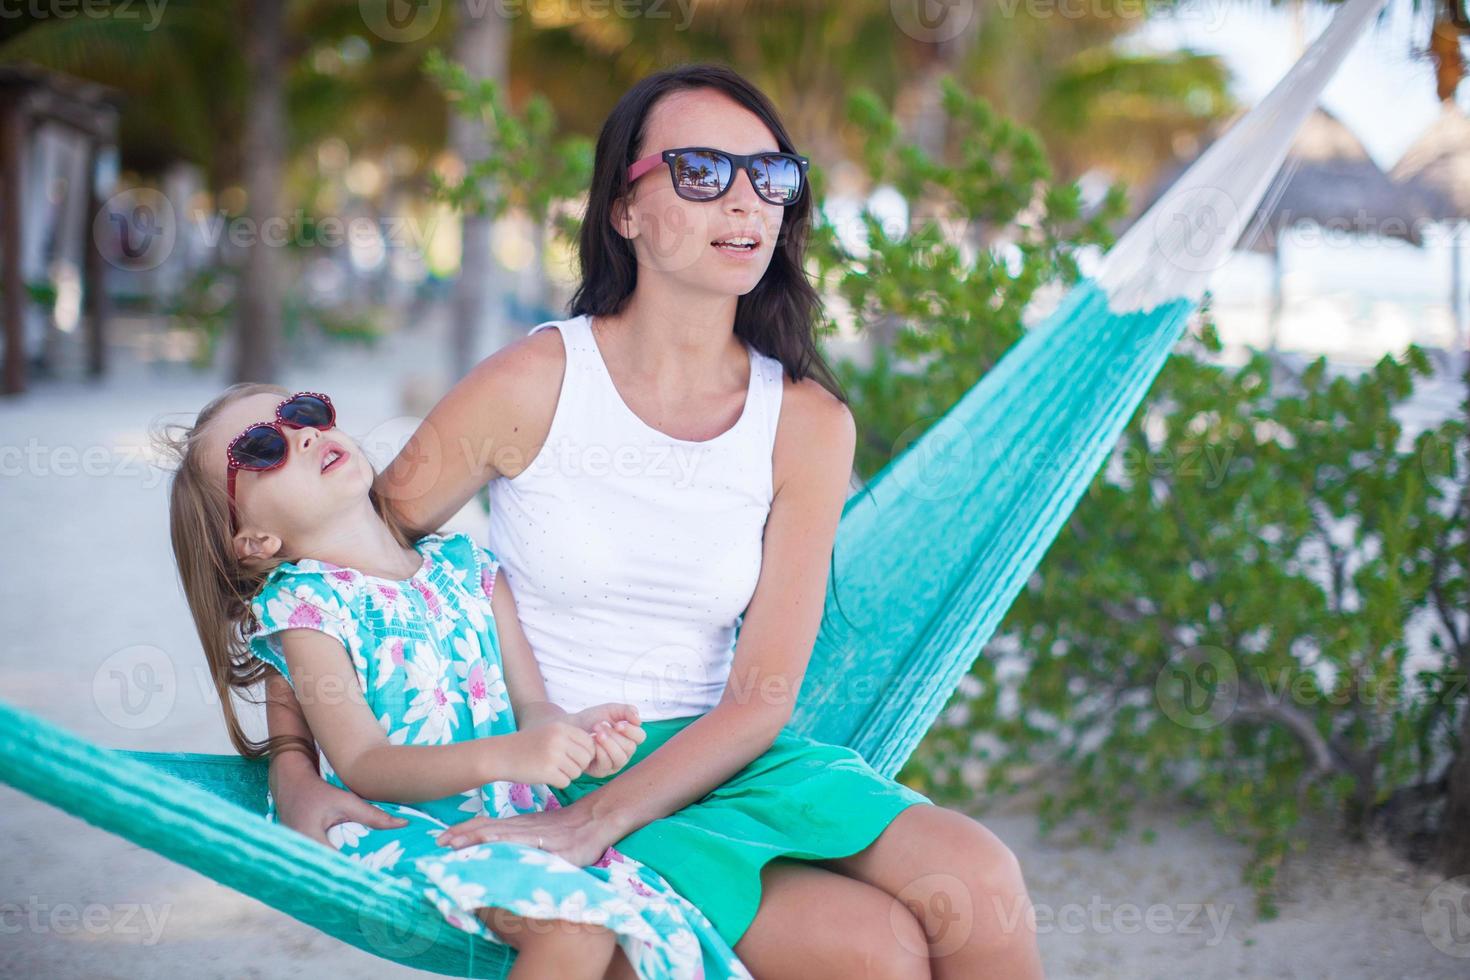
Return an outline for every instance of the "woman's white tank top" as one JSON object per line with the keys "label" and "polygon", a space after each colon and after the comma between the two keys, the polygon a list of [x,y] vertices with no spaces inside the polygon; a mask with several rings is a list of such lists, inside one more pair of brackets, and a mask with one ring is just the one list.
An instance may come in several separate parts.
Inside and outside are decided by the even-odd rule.
{"label": "woman's white tank top", "polygon": [[490,481],[489,547],[502,562],[526,633],[552,701],[571,711],[612,700],[636,704],[645,721],[704,713],[719,701],[729,676],[736,633],[760,574],[764,528],[773,496],[772,459],[783,385],[782,363],[749,347],[750,377],[743,413],[733,427],[705,442],[676,439],[648,425],[626,405],[614,384],[592,334],[589,315],[538,324],[531,332],[553,326],[562,333],[567,366],[547,441],[522,473]]}

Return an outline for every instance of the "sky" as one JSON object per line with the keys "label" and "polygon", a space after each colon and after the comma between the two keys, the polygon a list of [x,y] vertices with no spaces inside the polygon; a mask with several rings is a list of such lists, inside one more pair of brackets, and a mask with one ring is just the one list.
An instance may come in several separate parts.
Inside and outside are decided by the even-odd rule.
{"label": "sky", "polygon": [[[1439,114],[1431,62],[1420,52],[1429,35],[1427,11],[1414,12],[1412,0],[1388,0],[1386,12],[1366,30],[1326,89],[1321,102],[1357,135],[1373,158],[1387,171]],[[1245,106],[1253,105],[1279,80],[1299,54],[1298,33],[1290,4],[1274,7],[1260,0],[1184,0],[1176,13],[1153,13],[1131,40],[1132,45],[1157,52],[1187,49],[1220,55],[1231,73],[1233,95]],[[1336,9],[1312,2],[1302,5],[1303,43],[1310,43],[1331,18]]]}
{"label": "sky", "polygon": [[[1428,241],[1421,249],[1390,239],[1336,237],[1331,243],[1288,233],[1281,244],[1286,309],[1277,331],[1283,347],[1367,363],[1410,342],[1464,350],[1466,329],[1456,324],[1449,302],[1451,266],[1457,259],[1443,241]],[[1420,52],[1429,35],[1429,19],[1408,0],[1388,0],[1386,12],[1364,32],[1325,89],[1320,103],[1352,130],[1379,166],[1388,171],[1440,113],[1430,60]],[[1265,0],[1182,0],[1176,12],[1155,12],[1127,42],[1133,49],[1163,52],[1187,49],[1220,55],[1231,75],[1232,94],[1245,107],[1257,104],[1327,24],[1337,8],[1308,2],[1300,7],[1300,31],[1291,2],[1274,6]],[[1271,332],[1266,317],[1272,280],[1268,258],[1237,251],[1212,279],[1218,324],[1225,340],[1263,346]]]}

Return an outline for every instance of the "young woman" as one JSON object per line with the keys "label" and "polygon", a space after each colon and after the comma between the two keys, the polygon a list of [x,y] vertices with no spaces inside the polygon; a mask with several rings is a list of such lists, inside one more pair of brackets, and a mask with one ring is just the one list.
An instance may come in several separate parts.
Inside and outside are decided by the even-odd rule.
{"label": "young woman", "polygon": [[[441,526],[488,480],[492,502],[490,540],[520,601],[520,618],[552,698],[572,709],[609,697],[636,704],[648,737],[612,779],[583,776],[557,792],[564,805],[554,811],[463,823],[442,836],[455,847],[495,840],[538,844],[578,865],[594,861],[610,844],[657,869],[708,916],[756,976],[1040,977],[1034,917],[1017,859],[986,827],[876,773],[853,751],[804,738],[787,727],[822,615],[831,551],[851,472],[855,442],[854,420],[814,341],[819,298],[802,270],[812,200],[806,169],[769,100],[735,71],[699,64],[650,75],[623,96],[602,128],[580,244],[582,279],[568,319],[549,322],[482,362],[438,404],[377,485],[408,525],[426,532]],[[312,769],[287,755],[272,770],[279,798],[291,801],[293,823],[309,834],[360,811],[357,801],[320,783]],[[299,717],[279,712],[272,731],[308,734]]]}

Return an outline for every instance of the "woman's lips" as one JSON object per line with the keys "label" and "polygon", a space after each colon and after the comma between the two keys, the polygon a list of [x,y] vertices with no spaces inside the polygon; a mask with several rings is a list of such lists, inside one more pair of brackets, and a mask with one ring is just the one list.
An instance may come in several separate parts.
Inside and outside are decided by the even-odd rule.
{"label": "woman's lips", "polygon": [[758,241],[754,246],[743,248],[737,248],[727,247],[711,243],[711,247],[716,251],[736,259],[745,259],[759,254],[762,249]]}

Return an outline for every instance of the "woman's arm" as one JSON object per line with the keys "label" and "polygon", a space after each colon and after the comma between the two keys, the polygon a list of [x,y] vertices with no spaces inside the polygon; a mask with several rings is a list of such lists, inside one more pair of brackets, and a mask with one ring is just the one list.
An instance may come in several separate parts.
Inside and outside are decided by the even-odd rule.
{"label": "woman's arm", "polygon": [[287,744],[272,752],[269,760],[268,783],[271,794],[279,799],[281,783],[304,773],[317,774],[319,761],[313,744],[312,736],[290,684],[278,673],[270,670],[265,681],[267,729],[270,737],[295,738],[306,744]]}
{"label": "woman's arm", "polygon": [[574,725],[553,721],[532,730],[438,745],[394,745],[368,705],[341,640],[313,629],[290,629],[281,632],[282,653],[297,687],[305,693],[302,703],[307,722],[338,777],[358,795],[371,799],[408,803],[437,799],[496,781],[543,782],[562,787],[582,773],[595,756],[594,739]]}
{"label": "woman's arm", "polygon": [[517,340],[481,361],[436,404],[403,448],[375,480],[375,487],[396,513],[420,537],[445,525],[483,485],[505,473],[515,476],[534,458],[550,429],[564,372],[565,354],[556,330],[547,330]]}
{"label": "woman's arm", "polygon": [[741,626],[730,676],[719,704],[671,738],[641,762],[572,805],[586,804],[593,819],[614,829],[613,841],[706,795],[767,749],[790,719],[821,623],[831,554],[852,471],[856,437],[855,423],[847,406],[811,381],[811,387],[791,401],[790,428],[779,433],[774,465],[783,476],[774,495],[764,535],[761,574]]}
{"label": "woman's arm", "polygon": [[[308,753],[303,749],[290,748],[271,754],[268,782],[279,822],[327,846],[332,846],[328,833],[331,827],[346,821],[353,821],[374,829],[389,829],[405,826],[407,821],[370,804],[354,794],[328,784],[319,775],[315,747]],[[299,703],[289,683],[277,672],[270,670],[265,683],[268,733],[272,736],[294,735],[311,745],[312,736]]]}

